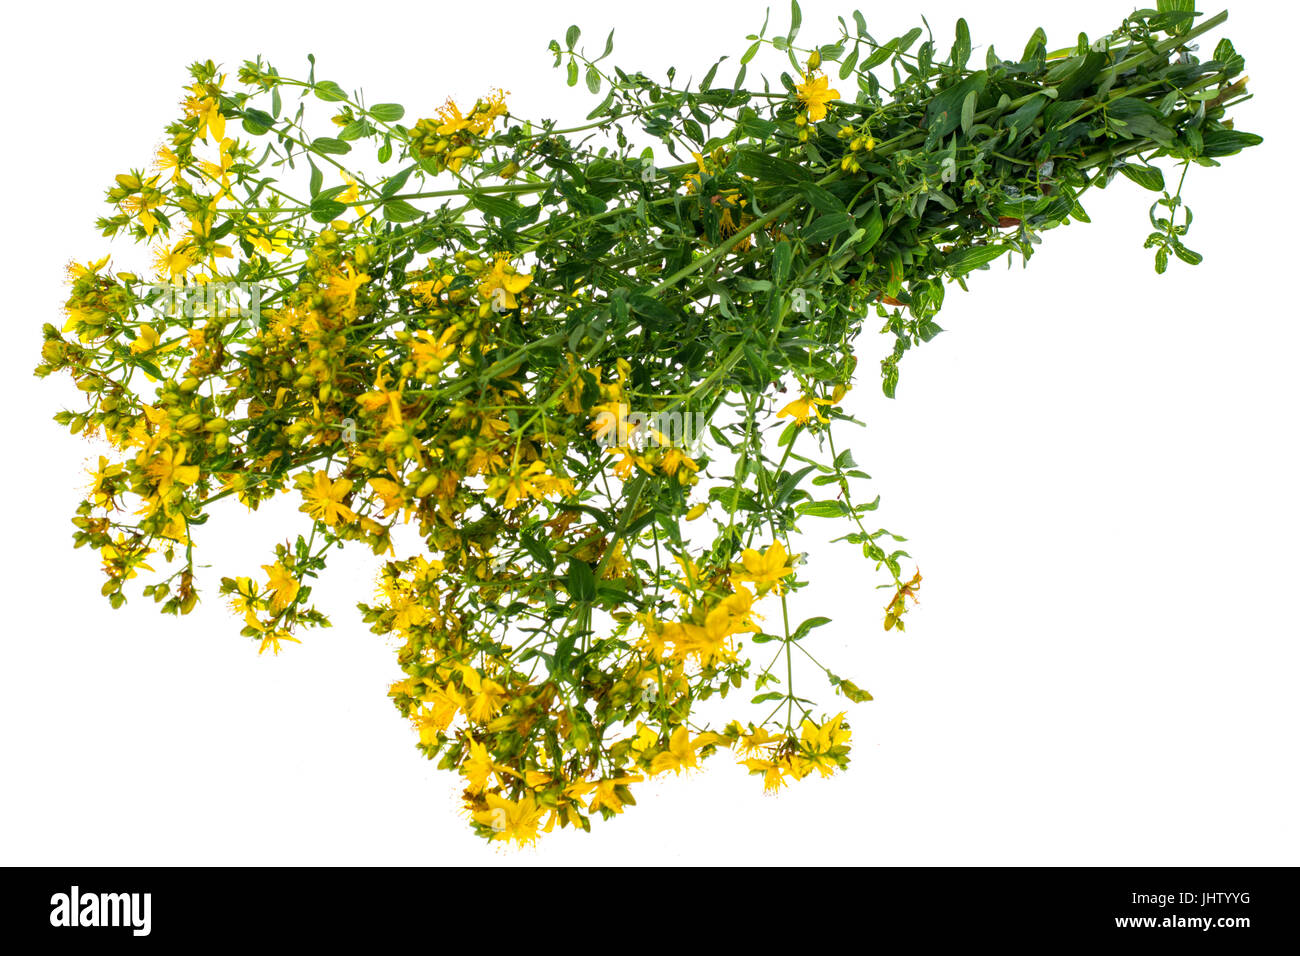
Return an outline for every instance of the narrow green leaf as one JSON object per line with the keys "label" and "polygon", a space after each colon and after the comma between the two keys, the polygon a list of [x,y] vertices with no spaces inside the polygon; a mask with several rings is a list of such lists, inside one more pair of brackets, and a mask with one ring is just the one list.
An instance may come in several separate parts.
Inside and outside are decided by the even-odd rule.
{"label": "narrow green leaf", "polygon": [[961,276],[990,263],[1010,250],[1008,245],[993,245],[973,246],[957,250],[949,254],[947,258],[947,267],[952,276]]}

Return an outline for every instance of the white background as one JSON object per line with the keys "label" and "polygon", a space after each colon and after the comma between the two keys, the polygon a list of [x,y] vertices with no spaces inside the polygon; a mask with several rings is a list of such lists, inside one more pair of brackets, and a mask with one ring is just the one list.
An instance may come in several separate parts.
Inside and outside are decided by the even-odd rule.
{"label": "white background", "polygon": [[[218,575],[253,573],[294,526],[292,501],[248,519],[230,509],[203,536],[208,601],[186,620],[162,617],[141,599],[114,613],[100,596],[97,556],[71,549],[69,520],[96,449],[48,420],[73,394],[66,379],[34,380],[42,322],[61,324],[64,264],[109,251],[92,226],[114,174],[148,162],[176,108],[188,61],[212,57],[232,70],[254,53],[299,76],[314,51],[319,75],[424,116],[450,94],[464,101],[500,84],[517,114],[579,122],[595,102],[582,86],[567,90],[544,45],[577,21],[590,52],[616,26],[615,63],[659,76],[670,63],[698,78],[721,52],[725,79],[764,15],[761,3],[570,3],[416,4],[27,5],[9,12],[1,68],[5,85],[4,374],[4,634],[0,652],[0,862],[50,864],[460,864],[677,862],[923,864],[1293,864],[1297,863],[1295,365],[1300,338],[1288,283],[1295,279],[1294,13],[1270,2],[1235,2],[1226,31],[1246,57],[1256,99],[1237,111],[1238,127],[1264,134],[1266,145],[1189,175],[1186,195],[1197,216],[1189,244],[1207,259],[1157,278],[1142,244],[1150,195],[1125,180],[1085,201],[1094,222],[1049,232],[1030,268],[977,274],[970,295],[953,288],[939,322],[950,331],[905,360],[897,401],[880,396],[873,368],[885,340],[864,336],[862,380],[847,403],[870,427],[844,433],[883,497],[880,522],[908,536],[926,579],[906,636],[879,629],[884,596],[851,547],[817,544],[817,521],[808,522],[814,586],[800,596],[800,610],[836,618],[816,635],[822,652],[877,698],[850,711],[856,749],[849,774],[807,781],[772,799],[723,753],[702,772],[638,788],[639,806],[589,835],[556,831],[532,851],[502,853],[470,835],[457,811],[455,779],[419,758],[412,733],[384,695],[398,671],[387,646],[362,626],[352,605],[372,594],[374,563],[344,552],[317,593],[336,624],[277,657],[259,656],[214,592]],[[1124,4],[872,4],[863,11],[876,37],[899,35],[926,14],[945,53],[956,15],[969,19],[980,59],[986,42],[1012,57],[1041,23],[1053,48],[1105,32],[1130,9]],[[850,8],[809,0],[801,40],[831,43]]]}

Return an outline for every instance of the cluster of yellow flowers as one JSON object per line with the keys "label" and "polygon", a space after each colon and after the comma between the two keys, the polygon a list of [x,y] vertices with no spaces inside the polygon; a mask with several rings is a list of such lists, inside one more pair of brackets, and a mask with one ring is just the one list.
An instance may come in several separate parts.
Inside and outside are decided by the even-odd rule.
{"label": "cluster of yellow flowers", "polygon": [[737,748],[743,755],[742,764],[753,774],[762,776],[765,790],[774,793],[786,784],[789,779],[800,780],[815,771],[826,777],[846,767],[851,733],[841,713],[819,725],[808,719],[802,721],[799,738],[771,733],[763,727],[751,727],[744,733],[735,725],[729,728],[737,741]]}
{"label": "cluster of yellow flowers", "polygon": [[[789,693],[767,692],[750,703],[777,700],[785,721],[711,729],[698,723],[698,701],[780,682],[770,668],[753,675],[743,646],[779,638],[762,633],[761,602],[787,599],[798,564],[777,527],[765,547],[748,547],[734,523],[712,548],[689,544],[678,525],[702,517],[717,499],[692,500],[708,456],[628,411],[682,410],[636,385],[654,361],[621,351],[595,359],[607,342],[592,316],[602,306],[581,278],[559,278],[555,248],[542,254],[501,232],[468,230],[456,216],[407,232],[393,227],[411,216],[397,204],[412,169],[376,185],[340,166],[342,184],[326,190],[315,161],[309,201],[259,178],[253,147],[235,132],[271,128],[317,158],[343,155],[366,130],[394,140],[419,162],[414,176],[496,177],[508,164],[523,182],[505,188],[524,196],[547,166],[536,145],[494,131],[507,106],[498,92],[463,113],[453,102],[408,130],[391,123],[401,108],[369,112],[346,98],[322,147],[293,119],[258,110],[210,64],[200,64],[151,169],[117,175],[104,228],[153,245],[156,283],[98,261],[71,267],[65,327],[46,326],[40,374],[66,370],[89,400],[85,411],[57,416],[71,431],[107,442],[74,521],[77,542],[99,552],[112,605],[126,601],[124,586],[160,557],[172,566],[142,588],[166,613],[187,614],[195,607],[194,534],[222,498],[255,509],[278,494],[294,495],[311,531],[279,544],[259,572],[221,578],[220,592],[259,652],[278,652],[327,619],[311,602],[329,548],[358,541],[384,560],[374,599],[360,608],[372,631],[392,639],[402,675],[389,694],[415,730],[421,752],[462,776],[467,819],[486,838],[527,843],[556,826],[585,828],[636,803],[629,788],[650,778],[690,770],[727,747],[767,782],[847,766],[848,729],[841,715],[820,723]],[[666,197],[694,196],[696,242],[714,252],[753,252],[750,202],[741,188],[716,186],[732,157],[716,149],[664,186]],[[239,76],[263,95],[296,85],[336,102],[346,96],[336,84],[293,81],[250,63]],[[803,397],[781,412],[809,432],[844,392]],[[217,294],[239,282],[259,287],[256,312],[216,308]],[[395,532],[413,522],[427,549],[422,555],[398,556]],[[859,700],[868,696],[831,674],[836,691]],[[825,96],[812,89],[808,115],[824,113]],[[657,260],[640,267],[647,276],[664,272]]]}
{"label": "cluster of yellow flowers", "polygon": [[458,172],[464,163],[475,160],[481,155],[482,139],[492,132],[496,119],[508,112],[504,102],[505,91],[497,91],[487,97],[479,99],[467,114],[463,114],[455,103],[449,99],[437,112],[435,117],[419,119],[410,132],[410,151],[413,158],[432,160],[438,168]]}
{"label": "cluster of yellow flowers", "polygon": [[858,154],[870,154],[876,149],[877,141],[871,133],[870,122],[865,122],[856,126],[848,124],[841,125],[836,138],[849,141],[849,152],[842,157],[840,163],[841,170],[851,173],[857,173],[861,171],[861,162]]}
{"label": "cluster of yellow flowers", "polygon": [[630,367],[626,360],[617,360],[611,379],[604,380],[605,371],[599,366],[589,367],[582,376],[570,358],[570,372],[562,392],[563,410],[576,415],[583,413],[584,379],[594,385],[598,400],[589,408],[593,418],[585,427],[614,459],[610,467],[610,473],[625,481],[639,473],[664,475],[676,479],[680,485],[687,487],[695,484],[700,466],[683,447],[646,422],[632,420],[629,415],[631,407],[627,386]]}
{"label": "cluster of yellow flowers", "polygon": [[[783,546],[774,543],[764,551],[748,550],[726,573],[707,572],[689,558],[679,558],[678,592],[685,617],[673,623],[638,614],[642,635],[615,675],[590,674],[593,711],[568,707],[563,687],[552,679],[535,681],[521,673],[519,648],[477,640],[455,613],[458,585],[447,564],[418,558],[388,564],[381,577],[378,605],[367,610],[376,631],[400,635],[405,642],[398,655],[408,676],[391,687],[390,694],[418,732],[420,747],[463,776],[465,807],[474,826],[487,838],[528,843],[557,825],[589,828],[592,815],[613,816],[635,802],[629,787],[653,776],[690,770],[720,748],[734,748],[743,766],[763,775],[766,788],[775,791],[784,777],[801,778],[816,769],[824,775],[847,766],[849,731],[841,714],[821,724],[805,718],[798,736],[774,734],[752,725],[745,732],[736,721],[720,732],[694,731],[688,726],[693,676],[736,661],[727,639],[759,630],[753,622],[755,594],[780,593],[783,581],[793,573]],[[506,573],[480,565],[479,587],[505,582]],[[463,652],[472,649],[478,663],[468,663]]]}
{"label": "cluster of yellow flowers", "polygon": [[[901,357],[943,330],[934,322],[948,285],[1013,249],[1028,257],[1037,232],[1084,216],[1078,195],[1117,172],[1160,190],[1155,155],[1210,165],[1261,140],[1233,128],[1224,110],[1245,96],[1242,59],[1225,39],[1203,63],[1186,43],[1222,19],[1139,10],[1112,37],[1134,42],[1119,74],[1085,40],[1050,66],[1040,30],[1020,62],[971,71],[965,21],[947,59],[907,51],[922,29],[879,45],[856,14],[853,44],[795,47],[802,15],[794,4],[788,34],[753,37],[734,86],[707,78],[699,90],[599,66],[582,51],[576,25],[550,47],[569,84],[609,93],[580,126],[512,121],[499,90],[463,110],[452,100],[408,128],[402,104],[374,103],[315,73],[296,79],[259,59],[242,64],[234,84],[211,62],[192,64],[178,114],[148,166],[116,175],[98,229],[152,247],[155,282],[101,260],[72,266],[64,327],[45,326],[39,375],[68,372],[86,405],[54,416],[72,432],[106,443],[74,518],[76,544],[97,553],[114,608],[135,578],[166,614],[195,608],[196,538],[224,498],[253,510],[280,493],[295,499],[307,526],[251,573],[222,578],[220,591],[258,652],[277,652],[326,618],[311,602],[329,550],[356,542],[384,561],[363,620],[392,644],[402,674],[389,691],[426,757],[459,774],[468,821],[482,837],[526,844],[554,826],[586,828],[634,803],[631,788],[653,777],[686,772],[727,748],[769,790],[847,767],[851,728],[842,712],[828,718],[811,699],[819,688],[858,703],[872,698],[813,654],[810,636],[828,617],[792,618],[801,562],[790,542],[805,520],[844,520],[846,541],[887,578],[884,629],[899,632],[922,584],[898,535],[874,525],[856,482],[870,479],[831,435],[857,364],[852,344],[874,314],[894,346],[880,364],[883,391],[893,397]],[[767,44],[800,72],[777,93],[744,88],[744,66]],[[1172,256],[1195,263],[1180,226],[1150,236],[1162,272]],[[694,161],[657,168],[641,134]],[[849,104],[821,70],[825,56],[855,88]],[[331,104],[327,136],[315,134],[317,101]],[[895,86],[885,92],[871,70],[889,60]],[[725,726],[705,717],[721,701]],[[1096,110],[1098,97],[1127,109]]]}

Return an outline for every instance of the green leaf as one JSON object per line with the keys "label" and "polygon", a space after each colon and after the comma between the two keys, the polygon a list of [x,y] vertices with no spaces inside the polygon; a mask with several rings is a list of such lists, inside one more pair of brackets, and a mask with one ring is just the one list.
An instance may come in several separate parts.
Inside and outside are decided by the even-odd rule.
{"label": "green leaf", "polygon": [[573,600],[581,602],[589,602],[594,598],[596,590],[596,579],[590,565],[586,562],[576,558],[570,558],[568,573],[566,579],[566,587]]}
{"label": "green leaf", "polygon": [[896,49],[901,53],[905,53],[911,46],[922,34],[922,28],[918,27],[914,27],[896,41]]}
{"label": "green leaf", "polygon": [[892,399],[896,397],[896,389],[899,377],[899,371],[896,362],[887,359],[882,361],[882,391],[887,397]]}
{"label": "green leaf", "polygon": [[614,99],[616,90],[612,88],[604,100],[587,115],[586,120],[593,120],[607,113]]}
{"label": "green leaf", "polygon": [[735,164],[737,170],[743,174],[771,183],[794,183],[809,180],[812,176],[805,167],[764,153],[755,149],[741,148],[736,151]]}
{"label": "green leaf", "polygon": [[370,134],[374,131],[374,127],[369,123],[363,120],[356,120],[346,125],[340,132],[338,138],[341,140],[348,142],[359,139]]}
{"label": "green leaf", "polygon": [[406,183],[411,175],[417,167],[413,165],[402,170],[389,177],[385,180],[380,192],[381,198],[386,199],[399,192]]}
{"label": "green leaf", "polygon": [[801,482],[808,474],[819,466],[815,465],[809,465],[787,476],[782,482],[772,500],[774,507],[780,507],[795,491]]}
{"label": "green leaf", "polygon": [[348,99],[347,93],[335,82],[327,80],[323,80],[316,83],[314,90],[315,95],[320,99],[327,102],[343,101]]}
{"label": "green leaf", "polygon": [[555,567],[555,559],[551,550],[531,535],[521,532],[520,541],[532,557],[541,565],[550,570]]}
{"label": "green leaf", "polygon": [[834,214],[842,214],[847,212],[845,205],[841,200],[828,190],[814,183],[806,183],[800,186],[800,190],[808,199],[811,205],[821,213]]}
{"label": "green leaf", "polygon": [[472,205],[486,214],[501,221],[512,219],[522,215],[524,211],[523,207],[511,198],[482,193],[472,193],[469,198]]}
{"label": "green leaf", "polygon": [[886,61],[893,53],[898,42],[895,38],[872,52],[862,64],[861,71],[868,71]]}
{"label": "green leaf", "polygon": [[987,265],[1008,251],[1012,247],[1000,244],[994,245],[973,246],[957,250],[949,254],[947,258],[947,268],[951,275],[960,276]]}
{"label": "green leaf", "polygon": [[1246,148],[1263,143],[1263,137],[1256,134],[1240,131],[1225,129],[1214,129],[1204,132],[1202,155],[1209,157],[1218,157],[1232,155]]}
{"label": "green leaf", "polygon": [[380,121],[390,123],[399,122],[405,114],[404,107],[399,104],[391,103],[374,104],[368,111],[371,116]]}
{"label": "green leaf", "polygon": [[828,241],[841,233],[854,227],[854,220],[848,213],[834,213],[821,216],[812,223],[801,235],[806,243],[813,245]]}
{"label": "green leaf", "polygon": [[600,92],[602,78],[599,71],[596,67],[589,65],[586,71],[585,78],[587,87],[591,93],[595,94]]}
{"label": "green leaf", "polygon": [[383,215],[386,221],[397,223],[413,221],[424,216],[423,212],[404,200],[398,199],[390,199],[383,203]]}
{"label": "green leaf", "polygon": [[1120,168],[1120,172],[1129,179],[1146,189],[1159,192],[1164,190],[1165,184],[1163,173],[1158,167],[1125,163]]}
{"label": "green leaf", "polygon": [[964,69],[971,53],[971,39],[967,23],[963,18],[959,18],[956,24],[956,40],[951,52],[952,65],[958,69]]}
{"label": "green leaf", "polygon": [[1048,97],[1039,93],[1034,95],[1014,113],[1002,120],[1002,124],[1011,131],[1011,142],[1015,142],[1029,130],[1037,117],[1048,103]]}
{"label": "green leaf", "polygon": [[944,330],[938,324],[930,320],[921,321],[917,326],[917,332],[923,342],[929,342]]}
{"label": "green leaf", "polygon": [[859,55],[859,47],[856,45],[849,55],[842,63],[839,70],[839,79],[846,79],[854,72]]}
{"label": "green leaf", "polygon": [[960,123],[963,134],[968,135],[973,125],[979,93],[974,90],[970,90],[967,94],[962,103]]}
{"label": "green leaf", "polygon": [[818,501],[802,502],[795,507],[796,513],[812,517],[835,518],[841,517],[849,513],[849,509],[841,502],[837,500],[824,500]]}
{"label": "green leaf", "polygon": [[772,274],[774,283],[779,286],[784,285],[790,274],[793,256],[793,248],[790,242],[786,240],[782,240],[774,246],[772,256]]}
{"label": "green leaf", "polygon": [[645,318],[651,319],[659,323],[667,323],[672,324],[678,322],[680,316],[661,301],[651,296],[641,293],[633,293],[628,300],[628,305],[634,313]]}
{"label": "green leaf", "polygon": [[970,94],[974,94],[977,98],[987,84],[988,74],[984,71],[979,71],[941,92],[932,99],[927,109],[927,124],[933,136],[945,136],[955,130],[962,118],[965,102]]}
{"label": "green leaf", "polygon": [[571,25],[566,32],[566,46],[568,50],[573,50],[574,46],[579,38],[581,33],[580,28],[576,25]]}
{"label": "green leaf", "polygon": [[319,137],[311,142],[312,149],[319,153],[324,154],[342,155],[350,152],[351,148],[350,144],[339,139],[330,137]]}
{"label": "green leaf", "polygon": [[275,120],[270,114],[258,109],[246,108],[243,112],[243,120],[242,124],[246,131],[254,135],[264,135],[274,124]]}
{"label": "green leaf", "polygon": [[884,226],[882,215],[878,207],[874,205],[861,224],[863,235],[856,244],[855,250],[859,256],[864,255],[873,248],[883,234]]}
{"label": "green leaf", "polygon": [[824,625],[831,622],[832,618],[821,616],[816,616],[808,619],[801,623],[796,630],[791,636],[791,641],[796,641],[800,640],[804,637],[813,629]]}
{"label": "green leaf", "polygon": [[348,208],[344,204],[328,198],[318,198],[311,203],[310,214],[314,220],[321,223],[327,223],[342,216]]}

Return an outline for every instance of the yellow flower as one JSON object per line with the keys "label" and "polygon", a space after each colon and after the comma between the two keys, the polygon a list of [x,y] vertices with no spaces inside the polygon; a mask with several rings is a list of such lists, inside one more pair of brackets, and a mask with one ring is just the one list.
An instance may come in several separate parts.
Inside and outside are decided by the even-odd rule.
{"label": "yellow flower", "polygon": [[456,352],[457,346],[451,339],[458,333],[454,327],[448,327],[435,339],[432,333],[426,330],[418,331],[410,347],[412,357],[416,363],[416,373],[422,375],[430,371],[439,371]]}
{"label": "yellow flower", "polygon": [[506,695],[505,688],[491,679],[484,679],[479,693],[475,694],[470,703],[467,713],[470,719],[480,722],[487,722],[499,712]]}
{"label": "yellow flower", "polygon": [[469,756],[461,766],[460,771],[469,783],[468,789],[473,793],[482,793],[486,787],[495,768],[490,755],[482,742],[470,742],[468,750]]}
{"label": "yellow flower", "polygon": [[742,762],[751,773],[760,774],[764,777],[764,790],[768,793],[777,793],[785,783],[785,775],[793,772],[787,762],[760,758],[749,758]]}
{"label": "yellow flower", "polygon": [[66,269],[69,280],[74,281],[94,276],[109,262],[109,255],[97,260],[84,264],[69,262]]}
{"label": "yellow flower", "polygon": [[833,748],[845,745],[851,739],[851,731],[841,726],[845,714],[842,712],[819,727],[807,718],[801,723],[801,742],[809,752],[817,754],[828,754]]}
{"label": "yellow flower", "polygon": [[332,481],[324,470],[315,472],[310,488],[304,488],[305,504],[298,509],[331,526],[338,524],[340,520],[349,523],[357,519],[356,513],[342,502],[351,489],[354,483],[346,478]]}
{"label": "yellow flower", "polygon": [[[430,710],[422,718],[425,724],[421,728],[421,743],[432,743],[436,738],[436,732],[446,729],[459,712],[464,711],[468,705],[467,697],[451,684],[444,687],[435,687],[422,696],[421,700],[430,706]],[[426,727],[430,731],[426,740]]]}
{"label": "yellow flower", "polygon": [[229,605],[234,614],[243,616],[251,614],[255,614],[255,610],[257,598],[251,578],[246,576],[239,576],[234,579],[235,587],[234,593],[229,600]]}
{"label": "yellow flower", "polygon": [[676,475],[683,483],[688,483],[691,475],[699,471],[699,465],[683,451],[676,447],[670,447],[664,453],[659,463],[661,471],[670,476]]}
{"label": "yellow flower", "polygon": [[516,466],[505,472],[493,476],[485,493],[494,498],[505,496],[504,507],[511,510],[522,500],[540,496],[541,492],[536,483],[545,474],[545,464],[540,461],[535,461],[525,468],[520,469]]}
{"label": "yellow flower", "polygon": [[810,395],[805,395],[788,404],[778,412],[777,417],[791,417],[800,424],[805,424],[814,415],[821,423],[829,423],[829,419],[822,415],[818,407],[831,405],[833,401],[814,397]]}
{"label": "yellow flower", "polygon": [[329,278],[328,293],[331,297],[345,300],[347,308],[355,307],[357,289],[363,284],[370,281],[370,276],[366,274],[360,274],[355,271],[351,263],[347,263],[341,275]]}
{"label": "yellow flower", "polygon": [[833,774],[838,765],[836,757],[841,756],[847,751],[851,733],[847,728],[842,727],[843,712],[819,726],[807,718],[802,722],[800,743],[804,752],[805,772],[810,772],[814,766],[824,777]]}
{"label": "yellow flower", "polygon": [[638,720],[636,727],[636,735],[630,741],[630,749],[633,754],[639,755],[656,744],[658,740],[658,733],[653,728]]}
{"label": "yellow flower", "polygon": [[783,736],[773,734],[764,727],[759,727],[748,734],[741,734],[738,738],[735,745],[743,756],[757,756],[763,752],[762,748],[774,746],[784,740]]}
{"label": "yellow flower", "polygon": [[342,193],[335,197],[335,201],[353,207],[359,221],[363,224],[369,221],[371,217],[366,215],[364,209],[360,204],[360,194],[358,181],[344,170],[341,174],[348,187]]}
{"label": "yellow flower", "polygon": [[90,473],[93,479],[90,492],[92,502],[98,507],[107,507],[115,504],[112,486],[110,479],[120,476],[124,468],[120,463],[110,465],[106,456],[99,456],[97,468]]}
{"label": "yellow flower", "polygon": [[147,324],[141,324],[138,329],[137,336],[130,346],[131,354],[137,354],[150,351],[157,347],[160,335],[156,329]]}
{"label": "yellow flower", "polygon": [[606,808],[617,814],[623,812],[624,800],[616,792],[618,787],[642,780],[642,776],[634,775],[605,779],[596,783],[594,792],[589,803],[588,810],[593,813],[602,808]]}
{"label": "yellow flower", "polygon": [[173,151],[165,146],[159,146],[153,166],[161,172],[171,171],[170,181],[174,184],[182,181],[182,172],[180,159]]}
{"label": "yellow flower", "polygon": [[191,484],[198,480],[200,470],[197,465],[184,465],[186,454],[184,446],[176,447],[164,446],[160,453],[148,464],[147,473],[157,482],[157,496],[162,497],[176,484],[183,486]]}
{"label": "yellow flower", "polygon": [[732,564],[732,582],[750,582],[756,584],[761,592],[765,592],[774,585],[779,585],[781,579],[793,573],[793,568],[788,565],[788,555],[783,545],[779,542],[775,542],[762,553],[753,549],[746,549],[742,552],[740,564]]}
{"label": "yellow flower", "polygon": [[298,593],[300,585],[297,579],[285,568],[281,562],[277,562],[273,565],[263,565],[263,570],[267,571],[269,577],[268,586],[274,593],[272,598],[271,609],[274,613],[278,613],[293,603]]}
{"label": "yellow flower", "polygon": [[463,116],[457,104],[449,98],[438,111],[438,118],[441,122],[437,129],[437,133],[441,136],[448,136],[467,128],[470,120]]}
{"label": "yellow flower", "polygon": [[486,723],[499,712],[506,695],[505,688],[489,678],[484,678],[471,666],[461,665],[458,669],[465,686],[472,696],[468,705],[465,709],[467,715],[470,719],[480,723]]}
{"label": "yellow flower", "polygon": [[518,303],[516,296],[531,284],[533,278],[532,274],[519,274],[507,260],[497,256],[491,269],[483,275],[478,286],[478,292],[484,302],[497,308],[506,310],[518,308]]}
{"label": "yellow flower", "polygon": [[402,486],[390,479],[380,477],[368,479],[370,486],[379,496],[383,503],[383,509],[379,517],[384,518],[392,516],[399,510],[405,509],[409,519],[409,510]]}
{"label": "yellow flower", "polygon": [[292,251],[288,244],[288,240],[293,237],[289,230],[282,228],[278,229],[269,238],[255,227],[249,230],[246,237],[252,246],[265,256],[277,255],[284,256],[290,255]]}
{"label": "yellow flower", "polygon": [[656,755],[651,764],[650,773],[654,775],[670,770],[678,774],[683,769],[693,768],[698,765],[696,751],[702,744],[698,741],[691,742],[688,729],[684,726],[679,726],[670,737],[668,749]]}
{"label": "yellow flower", "polygon": [[494,830],[491,840],[512,840],[521,845],[532,843],[538,838],[538,823],[545,810],[538,807],[531,793],[526,793],[517,801],[512,801],[494,793],[486,795],[488,810],[473,812],[473,820]]}
{"label": "yellow flower", "polygon": [[824,119],[827,113],[826,104],[839,98],[841,94],[836,90],[828,88],[828,79],[825,75],[815,76],[810,73],[805,76],[804,82],[796,86],[796,90],[800,103],[804,105],[809,119],[815,122]]}
{"label": "yellow flower", "polygon": [[752,622],[752,609],[753,595],[747,588],[739,587],[737,592],[725,598],[709,611],[702,626],[691,622],[681,624],[682,648],[685,653],[699,656],[701,663],[708,665],[715,658],[732,659],[735,652],[726,646],[727,638],[737,633],[758,631],[758,626]]}
{"label": "yellow flower", "polygon": [[163,203],[164,195],[153,186],[158,177],[154,177],[142,186],[142,190],[139,194],[128,197],[121,202],[121,208],[130,216],[135,216],[147,235],[151,236],[158,224],[158,217],[151,211]]}
{"label": "yellow flower", "polygon": [[259,655],[269,648],[271,649],[274,655],[278,656],[280,649],[280,641],[287,641],[295,643],[301,643],[301,641],[291,636],[287,630],[279,630],[272,633],[264,634],[261,644],[258,651]]}
{"label": "yellow flower", "polygon": [[144,559],[150,553],[150,549],[132,550],[127,547],[124,536],[119,534],[116,543],[107,545],[100,549],[104,564],[104,571],[110,578],[126,580],[137,576],[136,568],[153,571],[152,567],[144,563]]}
{"label": "yellow flower", "polygon": [[159,278],[168,279],[174,279],[183,275],[197,264],[197,255],[189,240],[185,238],[170,248],[163,244],[154,249],[154,265],[155,271]]}
{"label": "yellow flower", "polygon": [[[206,140],[209,131],[218,143],[224,139],[225,127],[225,117],[220,111],[218,98],[207,96],[189,101],[188,109],[199,118],[198,135]],[[195,93],[201,92],[201,87]]]}

